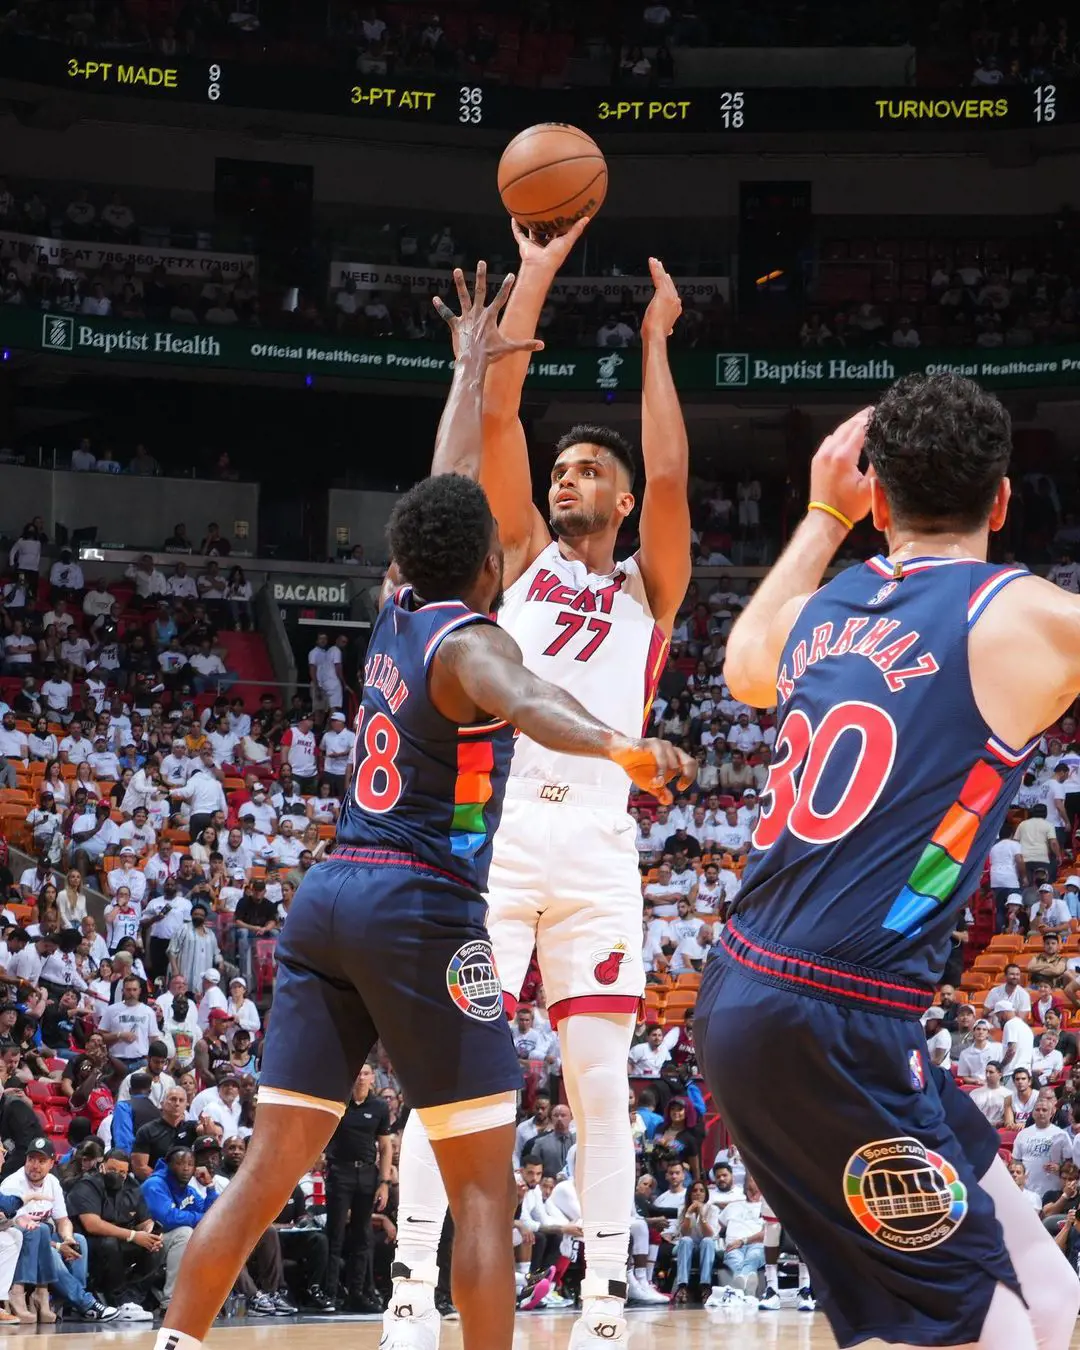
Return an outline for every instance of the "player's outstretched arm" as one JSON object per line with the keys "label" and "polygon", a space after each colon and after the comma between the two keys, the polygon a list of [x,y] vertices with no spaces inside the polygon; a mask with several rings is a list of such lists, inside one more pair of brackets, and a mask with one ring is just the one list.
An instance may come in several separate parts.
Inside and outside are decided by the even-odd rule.
{"label": "player's outstretched arm", "polygon": [[668,339],[683,308],[676,286],[658,258],[648,259],[655,290],[644,317],[641,330],[643,374],[642,413],[642,447],[646,479],[640,521],[639,561],[653,615],[663,630],[670,635],[677,610],[684,599],[691,572],[691,527],[688,496],[688,437],[668,358]]}
{"label": "player's outstretched arm", "polygon": [[[493,513],[499,522],[505,558],[505,581],[510,585],[551,539],[547,524],[533,502],[532,481],[526,439],[519,418],[521,396],[530,361],[527,354],[511,356],[487,373],[485,392],[483,456],[480,481],[488,495]],[[511,223],[522,259],[517,282],[500,325],[505,337],[516,342],[533,338],[552,281],[588,223],[585,217],[564,235],[543,243],[532,239],[516,221]]]}
{"label": "player's outstretched arm", "polygon": [[641,789],[670,798],[664,784],[676,777],[681,790],[689,786],[696,774],[696,761],[667,741],[628,737],[599,722],[565,691],[538,678],[523,666],[520,648],[506,632],[492,625],[472,625],[449,635],[439,648],[432,666],[430,693],[436,708],[451,720],[463,723],[474,721],[478,712],[505,720],[542,745],[557,752],[608,759],[619,764]]}
{"label": "player's outstretched arm", "polygon": [[513,354],[525,353],[526,357],[543,348],[543,342],[532,338],[513,340],[499,331],[498,318],[506,303],[514,283],[514,275],[508,273],[490,306],[485,304],[487,293],[487,264],[482,259],[476,266],[474,295],[470,297],[462,269],[455,268],[453,275],[460,303],[460,313],[455,315],[438,296],[433,299],[433,306],[451,330],[455,364],[451,386],[437,432],[431,476],[454,472],[478,481],[480,475],[482,442],[482,416],[485,374],[491,365]]}
{"label": "player's outstretched arm", "polygon": [[[845,525],[825,510],[811,509],[735,624],[729,636],[723,674],[735,698],[757,707],[771,707],[776,701],[776,679],[783,647],[806,598],[819,586],[826,570],[849,531]],[[869,483],[858,467],[871,409],[864,409],[844,423],[821,444],[811,464],[810,500],[836,510],[853,522],[864,518],[870,507]]]}

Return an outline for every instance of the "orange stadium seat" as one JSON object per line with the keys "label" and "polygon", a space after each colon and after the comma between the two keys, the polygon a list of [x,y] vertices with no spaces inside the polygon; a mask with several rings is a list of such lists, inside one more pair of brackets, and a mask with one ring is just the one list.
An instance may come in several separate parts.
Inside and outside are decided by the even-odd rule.
{"label": "orange stadium seat", "polygon": [[1007,953],[1020,951],[1024,945],[1024,940],[1022,936],[1014,934],[996,934],[988,944],[987,951],[999,951]]}

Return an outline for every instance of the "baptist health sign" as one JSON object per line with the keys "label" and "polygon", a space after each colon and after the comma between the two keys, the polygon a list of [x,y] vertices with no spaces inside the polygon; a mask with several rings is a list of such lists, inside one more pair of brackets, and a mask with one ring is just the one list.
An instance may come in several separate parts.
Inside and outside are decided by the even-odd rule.
{"label": "baptist health sign", "polygon": [[139,332],[121,328],[103,328],[79,322],[71,316],[49,314],[42,316],[41,350],[61,353],[88,352],[109,356],[115,353],[146,354],[181,357],[213,358],[222,356],[222,347],[217,338],[205,333],[183,333],[164,328]]}
{"label": "baptist health sign", "polygon": [[892,359],[884,357],[852,359],[838,356],[827,360],[789,359],[786,354],[782,357],[744,353],[721,352],[716,354],[715,381],[717,389],[733,389],[803,387],[840,388],[890,383],[909,370],[924,367],[925,363],[908,360],[902,366]]}

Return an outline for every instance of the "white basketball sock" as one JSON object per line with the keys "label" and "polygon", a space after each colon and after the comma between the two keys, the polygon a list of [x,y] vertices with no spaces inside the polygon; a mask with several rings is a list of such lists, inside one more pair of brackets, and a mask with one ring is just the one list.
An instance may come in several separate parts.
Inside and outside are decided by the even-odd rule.
{"label": "white basketball sock", "polygon": [[155,1341],[154,1350],[201,1350],[203,1342],[185,1333],[169,1329],[167,1326],[163,1326],[157,1333]]}
{"label": "white basketball sock", "polygon": [[577,1142],[575,1179],[583,1216],[582,1223],[589,1276],[607,1282],[625,1283],[630,1213],[635,1181],[635,1157],[626,1106],[626,1064],[635,1021],[631,1014],[574,1014],[563,1021],[559,1029],[566,1091],[574,1118]]}
{"label": "white basketball sock", "polygon": [[436,1284],[438,1277],[437,1255],[448,1203],[444,1184],[429,1140],[417,1111],[413,1110],[409,1115],[402,1137],[399,1164],[398,1238],[394,1264],[406,1267],[412,1272],[411,1278]]}
{"label": "white basketball sock", "polygon": [[801,1289],[811,1287],[811,1281],[809,1271],[807,1265],[800,1259],[798,1263],[798,1288]]}
{"label": "white basketball sock", "polygon": [[767,1287],[778,1291],[779,1284],[778,1265],[775,1263],[765,1265],[765,1281]]}
{"label": "white basketball sock", "polygon": [[1010,1176],[1003,1161],[996,1155],[979,1184],[993,1199],[996,1216],[1002,1228],[1005,1244],[1027,1305],[1027,1314],[1033,1327],[1039,1350],[1067,1350],[1075,1328],[1080,1297],[1080,1284],[1072,1267]]}

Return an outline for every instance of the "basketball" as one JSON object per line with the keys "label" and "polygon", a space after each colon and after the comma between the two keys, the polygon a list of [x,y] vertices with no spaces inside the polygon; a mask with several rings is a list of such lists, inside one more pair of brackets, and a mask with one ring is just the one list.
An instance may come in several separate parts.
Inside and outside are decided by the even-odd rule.
{"label": "basketball", "polygon": [[570,125],[546,122],[524,130],[507,145],[500,160],[498,171],[498,186],[501,199],[507,211],[525,228],[544,237],[566,233],[583,215],[594,216],[605,200],[608,178],[606,162],[600,149],[588,134]]}

